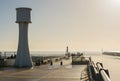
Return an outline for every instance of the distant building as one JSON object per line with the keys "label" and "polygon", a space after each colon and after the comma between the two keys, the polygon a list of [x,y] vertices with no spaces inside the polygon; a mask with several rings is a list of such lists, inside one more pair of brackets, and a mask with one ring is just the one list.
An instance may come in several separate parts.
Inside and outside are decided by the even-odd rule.
{"label": "distant building", "polygon": [[69,49],[67,45],[65,55],[66,56],[70,57]]}

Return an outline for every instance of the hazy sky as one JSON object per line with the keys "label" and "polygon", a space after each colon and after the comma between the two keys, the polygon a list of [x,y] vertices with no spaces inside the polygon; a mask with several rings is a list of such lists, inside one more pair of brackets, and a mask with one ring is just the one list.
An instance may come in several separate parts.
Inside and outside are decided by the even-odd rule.
{"label": "hazy sky", "polygon": [[31,51],[36,50],[63,50],[63,52],[68,44],[70,50],[101,50],[102,48],[105,50],[120,51],[120,0],[0,0],[0,49],[1,51],[10,50],[17,50],[18,42],[18,25],[19,24],[15,23],[16,19],[16,12],[15,8],[20,7],[28,7],[32,8],[31,17],[32,15],[32,22],[29,26],[29,46]]}

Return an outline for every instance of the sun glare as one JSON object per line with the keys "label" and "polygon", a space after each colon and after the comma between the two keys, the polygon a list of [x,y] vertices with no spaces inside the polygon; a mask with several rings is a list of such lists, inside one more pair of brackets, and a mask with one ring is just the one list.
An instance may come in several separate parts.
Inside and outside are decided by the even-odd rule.
{"label": "sun glare", "polygon": [[120,0],[111,0],[112,2],[112,4],[116,5],[120,5]]}

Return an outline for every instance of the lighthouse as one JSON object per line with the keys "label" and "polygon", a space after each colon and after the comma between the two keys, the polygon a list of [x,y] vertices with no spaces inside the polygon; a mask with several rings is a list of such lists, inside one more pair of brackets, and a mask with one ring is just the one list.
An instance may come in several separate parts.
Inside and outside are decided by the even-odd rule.
{"label": "lighthouse", "polygon": [[31,57],[29,52],[28,37],[28,24],[31,23],[31,14],[30,13],[32,9],[31,8],[27,8],[21,7],[23,8],[16,8],[17,15],[16,16],[16,23],[18,23],[19,27],[19,36],[18,45],[17,54],[14,65],[16,67],[32,67],[32,62]]}

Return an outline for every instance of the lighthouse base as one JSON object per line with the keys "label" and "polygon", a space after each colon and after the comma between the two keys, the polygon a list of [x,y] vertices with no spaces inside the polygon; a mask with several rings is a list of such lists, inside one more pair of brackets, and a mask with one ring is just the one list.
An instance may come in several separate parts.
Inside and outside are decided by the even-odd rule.
{"label": "lighthouse base", "polygon": [[17,67],[21,68],[24,67],[32,67],[32,62],[31,58],[29,54],[20,54],[18,53],[16,58],[14,66]]}

